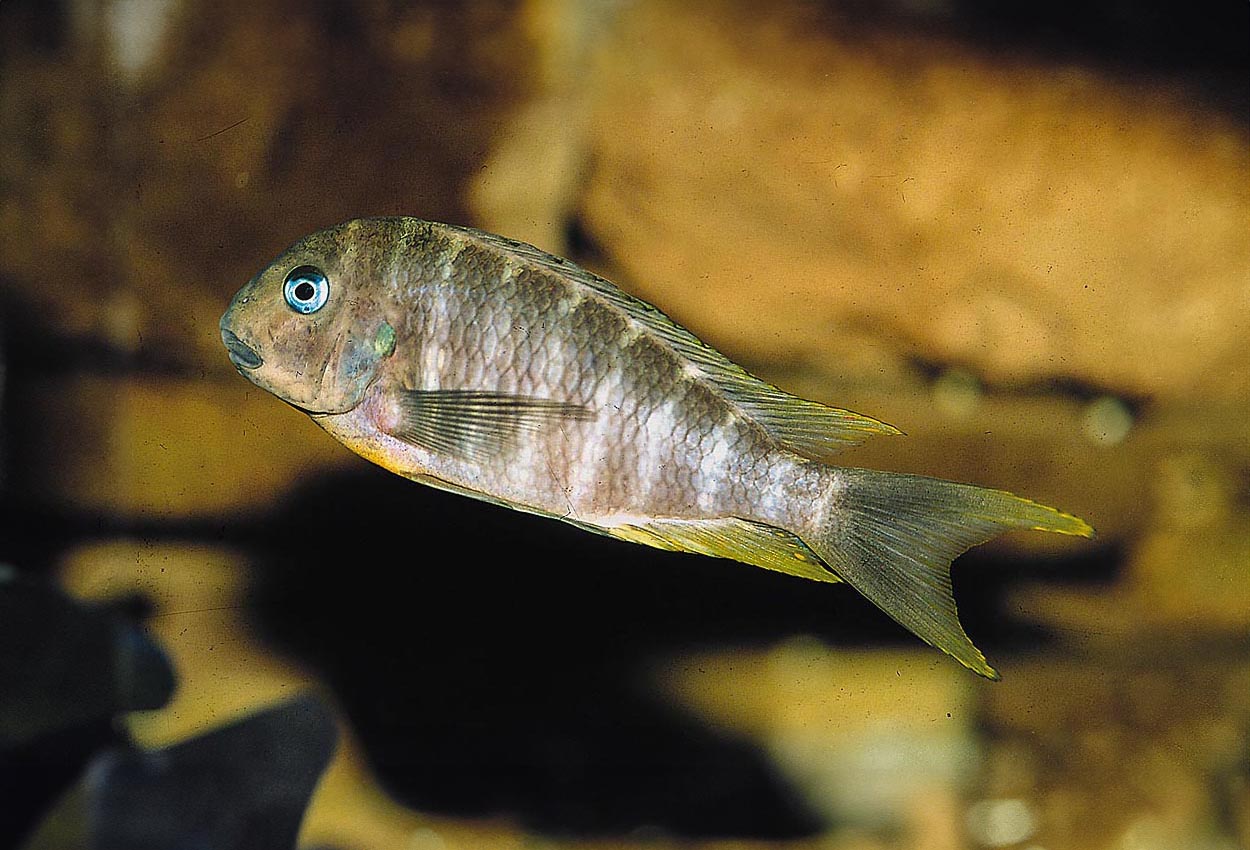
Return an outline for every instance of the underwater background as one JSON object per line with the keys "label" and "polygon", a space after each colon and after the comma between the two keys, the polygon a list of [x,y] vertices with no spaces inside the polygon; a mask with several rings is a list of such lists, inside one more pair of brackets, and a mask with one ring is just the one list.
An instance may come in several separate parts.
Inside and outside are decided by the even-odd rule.
{"label": "underwater background", "polygon": [[[0,5],[0,452],[0,848],[499,848],[1231,850],[1250,846],[1250,9],[1245,3],[1092,4],[911,0],[883,4],[714,0],[534,0],[402,3],[395,0],[1,0]],[[626,545],[412,484],[356,458],[303,416],[234,373],[216,325],[232,294],[295,238],[350,217],[391,213],[478,226],[572,258],[652,303],[754,373],[795,393],[880,418],[907,432],[845,453],[842,464],[930,474],[1011,490],[1089,519],[1096,541],[1010,534],[959,559],[953,575],[961,617],[1004,678],[985,682],[906,633],[855,593],[725,562]]]}

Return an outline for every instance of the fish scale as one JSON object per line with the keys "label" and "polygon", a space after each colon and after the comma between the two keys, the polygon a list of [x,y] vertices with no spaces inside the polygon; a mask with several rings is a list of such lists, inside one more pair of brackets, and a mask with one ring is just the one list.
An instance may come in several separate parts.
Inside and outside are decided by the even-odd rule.
{"label": "fish scale", "polygon": [[822,582],[845,581],[905,627],[984,677],[998,676],[961,628],[951,588],[950,560],[1010,527],[1091,536],[1084,520],[1005,492],[920,476],[840,467],[830,463],[835,453],[868,437],[901,433],[871,417],[797,398],[750,375],[656,309],[570,262],[498,235],[410,218],[359,219],[313,234],[290,247],[240,290],[221,321],[222,340],[241,375],[306,412],[326,431],[365,458],[416,481],[652,547],[723,557]]}
{"label": "fish scale", "polygon": [[[682,361],[646,335],[636,335],[626,348],[617,344],[632,328],[628,319],[567,282],[551,275],[505,273],[510,261],[496,256],[476,257],[484,249],[471,246],[455,255],[463,266],[439,290],[425,290],[418,296],[448,306],[443,319],[425,333],[416,331],[410,341],[416,362],[426,361],[426,349],[449,351],[442,370],[433,378],[412,374],[404,360],[395,361],[403,383],[455,387],[488,387],[520,395],[576,401],[599,398],[597,440],[584,440],[587,431],[574,430],[548,435],[518,464],[518,449],[471,470],[475,485],[507,499],[553,514],[572,509],[579,517],[591,519],[617,515],[695,517],[700,494],[693,474],[718,438],[710,421],[692,430],[690,423],[728,418],[729,404],[706,391],[694,393],[695,381],[684,370]],[[446,464],[434,463],[428,471],[464,478],[467,471],[458,460]],[[747,512],[750,506],[729,504],[725,490],[716,507],[722,514]],[[509,286],[485,287],[476,284],[484,275],[509,281]],[[554,312],[564,315],[548,334],[544,316]],[[585,373],[564,364],[591,364]],[[592,480],[596,486],[578,486]]]}

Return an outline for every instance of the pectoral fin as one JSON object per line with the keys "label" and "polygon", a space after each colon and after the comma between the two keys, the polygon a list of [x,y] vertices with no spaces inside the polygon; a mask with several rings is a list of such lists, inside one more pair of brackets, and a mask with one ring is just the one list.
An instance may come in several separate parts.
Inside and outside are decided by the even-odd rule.
{"label": "pectoral fin", "polygon": [[419,447],[467,459],[489,459],[522,438],[565,423],[593,418],[593,412],[582,405],[531,397],[475,390],[406,390],[399,395],[400,422],[392,432],[392,436]]}

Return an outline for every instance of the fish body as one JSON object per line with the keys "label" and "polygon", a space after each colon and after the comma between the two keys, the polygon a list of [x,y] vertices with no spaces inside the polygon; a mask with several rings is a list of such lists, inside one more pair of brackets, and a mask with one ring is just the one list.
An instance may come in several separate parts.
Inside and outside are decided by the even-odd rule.
{"label": "fish body", "polygon": [[957,622],[948,566],[952,557],[1008,528],[1023,527],[1081,535],[1093,533],[1082,520],[1007,493],[930,478],[839,467],[828,462],[837,451],[874,434],[898,434],[897,429],[869,417],[796,398],[752,376],[649,305],[566,260],[494,234],[411,218],[358,219],[314,234],[295,244],[240,290],[221,321],[222,338],[238,370],[258,385],[308,413],[323,429],[368,460],[418,481],[646,545],[730,558],[821,581],[847,581],[902,624],[983,676],[997,677]]}

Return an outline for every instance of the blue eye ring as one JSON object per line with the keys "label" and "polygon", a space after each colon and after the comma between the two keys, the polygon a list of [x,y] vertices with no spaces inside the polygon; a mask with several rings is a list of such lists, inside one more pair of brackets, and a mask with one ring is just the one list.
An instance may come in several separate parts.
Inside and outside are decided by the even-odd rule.
{"label": "blue eye ring", "polygon": [[316,312],[326,303],[329,293],[329,280],[319,269],[307,265],[294,268],[286,276],[283,288],[284,297],[288,305],[295,311],[302,314],[310,314]]}

